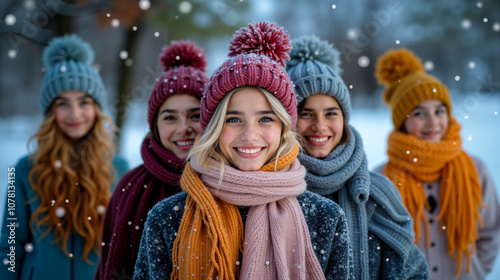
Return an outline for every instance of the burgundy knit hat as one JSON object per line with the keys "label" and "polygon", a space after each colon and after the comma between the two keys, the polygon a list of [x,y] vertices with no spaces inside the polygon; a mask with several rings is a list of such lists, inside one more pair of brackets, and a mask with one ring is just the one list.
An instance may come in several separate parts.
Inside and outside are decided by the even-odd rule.
{"label": "burgundy knit hat", "polygon": [[164,47],[159,57],[159,61],[163,65],[164,71],[155,83],[149,99],[148,112],[148,121],[150,126],[150,130],[153,131],[153,119],[157,111],[163,102],[169,97],[173,95],[182,93],[189,94],[201,99],[205,85],[208,80],[204,73],[207,65],[206,56],[201,48],[197,47],[194,43],[187,41],[172,41],[171,44]]}
{"label": "burgundy knit hat", "polygon": [[249,24],[247,28],[242,28],[235,33],[229,47],[231,58],[226,61],[215,71],[207,85],[201,101],[201,111],[200,122],[203,130],[207,126],[220,101],[230,91],[238,87],[247,86],[258,86],[271,92],[283,105],[291,117],[293,130],[297,121],[297,104],[292,82],[285,71],[285,61],[290,59],[287,52],[291,50],[289,35],[285,33],[284,29],[274,23],[262,22]]}

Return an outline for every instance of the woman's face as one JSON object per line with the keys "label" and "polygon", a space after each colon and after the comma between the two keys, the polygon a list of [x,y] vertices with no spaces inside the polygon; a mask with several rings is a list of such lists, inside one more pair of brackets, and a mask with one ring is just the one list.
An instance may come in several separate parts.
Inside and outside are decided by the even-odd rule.
{"label": "woman's face", "polygon": [[299,113],[297,131],[305,140],[305,150],[308,155],[317,158],[324,158],[329,155],[331,151],[335,148],[342,139],[344,127],[344,120],[341,108],[336,100],[331,96],[324,94],[315,94],[306,98],[303,110]]}
{"label": "woman's face", "polygon": [[96,119],[96,111],[94,99],[85,93],[78,91],[66,91],[57,96],[54,102],[56,118],[56,124],[69,139],[76,140],[83,138],[93,127]]}
{"label": "woman's face", "polygon": [[272,159],[277,152],[280,144],[281,132],[283,126],[282,122],[274,112],[265,96],[257,88],[246,87],[233,94],[229,102],[225,122],[219,140],[219,145],[222,155],[233,165],[240,170],[245,171],[254,171],[258,170]]}
{"label": "woman's face", "polygon": [[200,101],[194,96],[186,94],[176,94],[166,99],[160,107],[158,113],[156,122],[159,136],[162,146],[171,152],[180,159],[184,160],[186,159],[190,149],[193,145],[197,134],[201,131],[200,118]]}
{"label": "woman's face", "polygon": [[449,120],[447,108],[441,100],[431,99],[422,102],[409,113],[404,123],[404,127],[407,133],[415,136],[420,139],[435,142],[440,142],[446,134],[449,124]]}

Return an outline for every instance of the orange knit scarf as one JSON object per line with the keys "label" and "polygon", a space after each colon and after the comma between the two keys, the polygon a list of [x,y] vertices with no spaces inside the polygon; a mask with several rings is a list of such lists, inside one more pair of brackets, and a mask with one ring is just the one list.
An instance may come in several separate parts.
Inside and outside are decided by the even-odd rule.
{"label": "orange knit scarf", "polygon": [[421,182],[431,182],[441,178],[440,197],[440,203],[441,211],[436,219],[440,221],[441,229],[446,231],[447,237],[448,253],[458,260],[457,277],[460,271],[464,253],[467,260],[467,272],[470,272],[470,255],[475,254],[475,242],[478,238],[478,224],[482,227],[482,220],[479,213],[479,207],[483,207],[481,195],[481,186],[476,168],[472,160],[461,148],[462,142],[460,135],[460,126],[455,119],[451,118],[447,134],[441,142],[435,143],[419,139],[413,136],[395,130],[388,137],[388,151],[389,161],[384,172],[398,188],[401,194],[404,203],[414,220],[414,228],[417,244],[420,237],[420,221],[424,221],[426,238],[426,246],[430,247],[428,221],[424,214],[424,206],[429,207]]}
{"label": "orange knit scarf", "polygon": [[[185,167],[180,183],[183,190],[188,193],[184,214],[174,243],[173,254],[173,271],[170,279],[217,279],[221,280],[236,279],[239,272],[237,266],[239,255],[242,249],[243,236],[243,223],[237,206],[223,201],[213,196],[206,188],[197,173],[188,161]],[[276,170],[280,170],[290,165],[298,155],[299,150],[298,145],[288,154],[278,159]],[[275,171],[275,165],[274,161],[262,167],[259,171]]]}

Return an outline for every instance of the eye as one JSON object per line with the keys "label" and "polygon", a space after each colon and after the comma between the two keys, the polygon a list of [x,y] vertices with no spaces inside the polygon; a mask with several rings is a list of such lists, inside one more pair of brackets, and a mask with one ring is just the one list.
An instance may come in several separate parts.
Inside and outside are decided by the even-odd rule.
{"label": "eye", "polygon": [[198,112],[197,114],[193,114],[191,117],[192,120],[199,121],[200,117],[200,115]]}
{"label": "eye", "polygon": [[168,121],[174,121],[178,119],[176,117],[171,115],[168,115],[164,117],[163,120]]}
{"label": "eye", "polygon": [[420,117],[424,116],[424,113],[421,111],[414,111],[411,115],[411,116],[416,117]]}
{"label": "eye", "polygon": [[332,112],[327,112],[326,115],[328,117],[333,117],[338,115],[339,114],[335,111],[330,111]]}
{"label": "eye", "polygon": [[268,116],[265,116],[261,118],[260,121],[263,122],[274,122],[274,119]]}
{"label": "eye", "polygon": [[241,120],[235,117],[229,117],[226,119],[226,123],[236,123],[241,122]]}
{"label": "eye", "polygon": [[80,105],[89,105],[93,104],[93,100],[90,98],[86,98],[88,99],[83,99],[80,103]]}
{"label": "eye", "polygon": [[300,118],[305,118],[303,119],[307,118],[311,118],[313,117],[311,113],[307,112],[304,112],[299,115]]}
{"label": "eye", "polygon": [[436,115],[441,115],[446,114],[447,110],[445,108],[441,108],[441,109],[436,110]]}
{"label": "eye", "polygon": [[63,101],[57,101],[56,104],[57,107],[63,107],[68,105],[68,103]]}

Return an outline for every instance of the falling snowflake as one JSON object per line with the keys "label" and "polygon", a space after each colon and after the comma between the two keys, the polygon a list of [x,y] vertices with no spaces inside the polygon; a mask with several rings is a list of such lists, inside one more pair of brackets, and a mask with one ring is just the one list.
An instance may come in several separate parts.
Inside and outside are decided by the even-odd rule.
{"label": "falling snowflake", "polygon": [[358,58],[358,65],[363,68],[365,68],[369,66],[370,62],[369,58],[366,56],[362,56]]}

